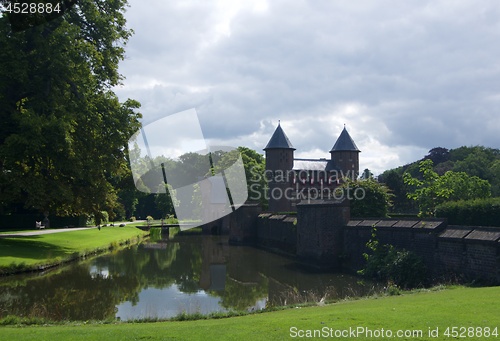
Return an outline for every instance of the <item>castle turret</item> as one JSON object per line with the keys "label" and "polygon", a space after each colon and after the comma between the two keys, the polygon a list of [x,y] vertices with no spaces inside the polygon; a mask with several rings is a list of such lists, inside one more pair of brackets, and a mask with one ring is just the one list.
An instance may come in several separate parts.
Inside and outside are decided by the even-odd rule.
{"label": "castle turret", "polygon": [[344,128],[336,142],[330,151],[331,159],[335,165],[343,174],[343,176],[347,176],[350,178],[357,179],[359,172],[359,156],[360,150],[359,150],[344,126]]}
{"label": "castle turret", "polygon": [[269,190],[268,188],[269,206],[269,210],[276,212],[291,211],[291,200],[287,197],[287,193],[286,189],[289,188],[294,159],[294,148],[288,138],[279,124],[278,126],[265,148],[264,147],[266,162],[266,174],[268,178]]}

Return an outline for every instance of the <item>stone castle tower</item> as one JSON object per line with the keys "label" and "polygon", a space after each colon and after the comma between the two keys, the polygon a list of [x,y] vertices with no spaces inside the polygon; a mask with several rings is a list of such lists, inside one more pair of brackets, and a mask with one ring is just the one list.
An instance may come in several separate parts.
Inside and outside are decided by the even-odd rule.
{"label": "stone castle tower", "polygon": [[350,178],[357,179],[359,172],[359,155],[360,151],[352,139],[344,126],[344,128],[336,142],[330,151],[331,157],[332,162],[337,166],[340,171],[342,171],[344,176],[349,176]]}
{"label": "stone castle tower", "polygon": [[269,211],[279,211],[283,212],[291,210],[291,201],[286,198],[284,194],[286,189],[290,186],[290,182],[285,180],[282,175],[286,175],[287,173],[292,171],[294,162],[294,148],[279,124],[267,145],[264,149],[266,162],[266,176],[268,177],[269,195],[270,198],[275,198],[269,200]]}
{"label": "stone castle tower", "polygon": [[268,184],[269,211],[278,212],[286,212],[295,210],[295,204],[301,199],[294,194],[298,192],[314,193],[316,197],[332,191],[338,185],[340,181],[331,181],[332,178],[336,180],[346,177],[357,179],[359,172],[359,150],[347,131],[345,127],[330,151],[331,159],[302,159],[294,158],[295,149],[279,124],[264,150],[266,161],[266,173]]}

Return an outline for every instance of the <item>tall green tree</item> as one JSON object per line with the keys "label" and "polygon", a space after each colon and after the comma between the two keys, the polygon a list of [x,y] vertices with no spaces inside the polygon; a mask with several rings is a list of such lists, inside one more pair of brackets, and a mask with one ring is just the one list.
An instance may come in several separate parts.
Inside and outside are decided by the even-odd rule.
{"label": "tall green tree", "polygon": [[430,150],[429,149],[429,154],[423,159],[428,159],[432,160],[433,163],[437,165],[437,164],[445,162],[449,160],[450,156],[449,150],[445,148],[441,147],[436,147]]}
{"label": "tall green tree", "polygon": [[496,159],[491,165],[489,169],[489,172],[491,175],[490,183],[492,187],[492,196],[496,196],[496,197],[500,196],[500,159]]}
{"label": "tall green tree", "polygon": [[447,201],[466,200],[480,198],[485,198],[491,196],[491,186],[487,180],[483,180],[476,176],[471,176],[464,172],[457,172],[449,171],[440,177],[433,169],[433,162],[429,159],[419,162],[419,168],[423,178],[422,180],[412,177],[408,172],[403,175],[405,183],[414,189],[407,194],[409,198],[414,200],[418,203],[420,216],[434,216],[435,208],[437,205]]}
{"label": "tall green tree", "polygon": [[372,178],[367,178],[369,179],[355,181],[348,179],[337,189],[336,196],[346,198],[350,200],[350,212],[352,217],[386,217],[392,204],[392,197],[394,196],[390,191],[388,187],[383,184],[381,184]]}
{"label": "tall green tree", "polygon": [[392,199],[392,212],[403,213],[408,213],[413,212],[417,209],[412,200],[407,197],[408,186],[404,183],[402,174],[395,170],[390,170],[383,173],[383,177],[380,177],[379,176],[379,180],[382,178],[383,182],[389,189],[393,196]]}
{"label": "tall green tree", "polygon": [[489,153],[484,149],[479,148],[475,147],[476,148],[471,148],[474,152],[468,155],[462,160],[456,161],[452,170],[456,172],[465,172],[470,175],[479,177],[483,179],[488,179],[491,177],[489,172],[489,168],[491,164],[493,159]]}
{"label": "tall green tree", "polygon": [[264,175],[265,169],[265,160],[263,156],[250,148],[240,146],[235,150],[221,154],[219,158],[215,162],[213,173],[218,173],[223,171],[235,163],[240,156],[244,167],[248,194],[248,200],[257,201],[262,204],[266,204],[265,192],[266,190],[266,180]]}
{"label": "tall green tree", "polygon": [[364,180],[373,178],[373,173],[367,168],[366,168],[361,175],[360,178]]}
{"label": "tall green tree", "polygon": [[0,128],[0,206],[7,211],[15,204],[39,211],[48,211],[62,215],[93,214],[106,210],[112,214],[115,207],[119,204],[113,178],[129,175],[126,159],[126,145],[129,138],[139,127],[138,102],[131,100],[121,103],[111,89],[119,84],[122,78],[118,71],[118,62],[123,59],[125,45],[132,32],[126,28],[124,14],[126,0],[81,0],[63,15],[44,24],[18,32],[13,32],[5,14],[0,19],[0,117],[2,124]]}

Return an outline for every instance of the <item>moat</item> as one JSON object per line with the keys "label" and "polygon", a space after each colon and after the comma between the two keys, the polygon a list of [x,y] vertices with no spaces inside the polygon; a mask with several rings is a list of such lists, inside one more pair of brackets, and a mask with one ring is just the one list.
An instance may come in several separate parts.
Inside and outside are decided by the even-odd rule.
{"label": "moat", "polygon": [[47,318],[53,320],[102,320],[167,319],[183,313],[187,314],[220,312],[236,310],[253,311],[267,307],[325,300],[334,300],[371,294],[379,289],[373,283],[361,283],[358,277],[329,272],[318,272],[297,263],[292,259],[247,246],[228,246],[227,237],[200,235],[178,235],[172,238],[151,241],[106,255],[60,267],[44,274],[19,275],[0,278],[0,318],[10,315]]}

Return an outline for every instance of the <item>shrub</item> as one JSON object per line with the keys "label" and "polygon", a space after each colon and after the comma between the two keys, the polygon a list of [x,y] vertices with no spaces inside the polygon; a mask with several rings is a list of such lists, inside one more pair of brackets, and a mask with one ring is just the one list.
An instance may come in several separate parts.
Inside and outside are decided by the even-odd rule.
{"label": "shrub", "polygon": [[134,222],[136,219],[136,217],[134,216],[130,217],[129,220],[130,222]]}
{"label": "shrub", "polygon": [[98,211],[100,212],[96,212],[94,216],[94,223],[98,225],[100,225],[108,222],[109,220],[109,215],[107,211]]}
{"label": "shrub", "polygon": [[500,226],[500,198],[496,197],[497,198],[491,198],[455,201],[448,202],[441,204],[436,207],[436,217],[447,218],[449,224],[456,225],[468,225],[491,226]]}
{"label": "shrub", "polygon": [[93,216],[91,215],[90,215],[86,217],[86,220],[85,225],[87,226],[91,226],[95,225],[95,220]]}
{"label": "shrub", "polygon": [[386,244],[381,246],[376,237],[376,228],[372,229],[372,238],[367,242],[366,246],[372,252],[363,254],[366,261],[365,268],[359,271],[361,275],[390,283],[399,287],[406,288],[412,288],[427,284],[427,270],[421,258],[412,252],[405,250],[397,250],[394,246]]}

